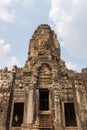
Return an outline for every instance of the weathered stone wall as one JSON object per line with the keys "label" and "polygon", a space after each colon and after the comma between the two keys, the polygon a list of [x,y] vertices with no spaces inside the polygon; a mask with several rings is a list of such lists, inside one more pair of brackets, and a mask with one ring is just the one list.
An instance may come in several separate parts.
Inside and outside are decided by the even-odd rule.
{"label": "weathered stone wall", "polygon": [[74,97],[76,97],[74,99],[76,111],[78,119],[79,127],[79,129],[84,130],[86,130],[87,128],[87,78],[86,80],[87,75],[87,71],[85,71],[86,69],[83,71],[81,72],[83,73],[78,74],[74,81],[73,88]]}
{"label": "weathered stone wall", "polygon": [[11,91],[12,79],[12,73],[11,72],[7,70],[7,68],[6,68],[2,70],[0,70],[0,129],[3,130],[4,130],[6,125],[7,111],[9,103],[10,91],[11,93],[10,89]]}

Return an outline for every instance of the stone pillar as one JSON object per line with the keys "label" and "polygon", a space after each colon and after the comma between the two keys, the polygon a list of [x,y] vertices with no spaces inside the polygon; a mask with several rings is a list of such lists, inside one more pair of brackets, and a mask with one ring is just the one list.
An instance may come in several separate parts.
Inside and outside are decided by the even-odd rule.
{"label": "stone pillar", "polygon": [[34,112],[33,114],[34,110],[33,112],[34,108],[33,98],[34,90],[32,89],[30,89],[28,95],[27,109],[27,124],[32,124],[33,122],[33,118]]}
{"label": "stone pillar", "polygon": [[39,91],[40,90],[36,89],[36,94],[35,92],[36,96],[35,103],[36,101],[35,106],[36,104],[35,108],[36,106],[35,113],[36,111],[35,118],[34,129],[37,130],[39,125],[39,119],[38,115],[39,109]]}
{"label": "stone pillar", "polygon": [[39,90],[37,88],[36,93],[36,119],[38,119],[38,115],[39,107]]}
{"label": "stone pillar", "polygon": [[55,130],[59,130],[57,129],[62,130],[61,123],[61,118],[60,105],[60,99],[59,92],[60,92],[58,87],[60,86],[56,85],[55,85],[53,89],[54,93],[54,105],[55,115],[54,124]]}
{"label": "stone pillar", "polygon": [[33,124],[34,110],[34,91],[33,87],[30,87],[29,89],[27,103],[27,108],[26,115],[27,113],[26,117],[26,121],[23,125],[22,123],[21,130],[32,130],[32,125],[33,127],[32,123]]}
{"label": "stone pillar", "polygon": [[5,124],[6,120],[6,116],[5,118],[6,112],[4,110],[1,114],[0,112],[0,130],[6,130]]}

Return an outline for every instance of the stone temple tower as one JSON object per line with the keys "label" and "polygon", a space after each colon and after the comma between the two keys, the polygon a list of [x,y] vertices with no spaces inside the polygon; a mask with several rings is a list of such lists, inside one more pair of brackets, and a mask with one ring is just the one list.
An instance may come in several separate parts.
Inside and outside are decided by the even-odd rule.
{"label": "stone temple tower", "polygon": [[28,56],[24,67],[23,68],[19,68],[16,66],[13,67],[12,71],[8,71],[6,67],[4,70],[0,70],[0,124],[0,130],[87,130],[87,75],[87,68],[83,69],[81,73],[74,72],[73,70],[68,70],[63,60],[61,60],[60,53],[60,46],[56,35],[52,29],[47,25],[43,24],[39,26],[38,27],[37,29],[34,33],[29,43]]}

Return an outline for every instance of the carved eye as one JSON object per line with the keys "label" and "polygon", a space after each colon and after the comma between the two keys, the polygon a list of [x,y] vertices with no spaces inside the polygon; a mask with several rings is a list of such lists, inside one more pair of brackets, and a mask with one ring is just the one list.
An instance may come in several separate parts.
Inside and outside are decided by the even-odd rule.
{"label": "carved eye", "polygon": [[76,85],[79,85],[77,84],[79,83],[75,82]]}
{"label": "carved eye", "polygon": [[34,47],[34,50],[38,50],[38,48],[36,47]]}
{"label": "carved eye", "polygon": [[21,89],[23,89],[22,85],[20,88]]}
{"label": "carved eye", "polygon": [[46,47],[47,51],[49,48],[48,44]]}
{"label": "carved eye", "polygon": [[82,85],[80,82],[79,85]]}
{"label": "carved eye", "polygon": [[3,111],[4,110],[0,110],[1,114]]}

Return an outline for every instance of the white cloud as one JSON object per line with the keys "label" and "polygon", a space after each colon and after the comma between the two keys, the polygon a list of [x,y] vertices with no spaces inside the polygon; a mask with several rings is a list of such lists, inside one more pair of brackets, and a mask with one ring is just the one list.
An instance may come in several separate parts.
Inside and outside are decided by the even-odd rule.
{"label": "white cloud", "polygon": [[9,6],[12,0],[0,0],[0,7],[4,7]]}
{"label": "white cloud", "polygon": [[10,69],[15,65],[20,66],[20,63],[19,62],[15,56],[11,56],[7,58],[6,61],[8,64],[7,64],[9,69]]}
{"label": "white cloud", "polygon": [[14,12],[13,10],[10,14],[6,8],[1,8],[0,11],[0,19],[1,21],[10,22],[14,22],[14,15],[15,17]]}
{"label": "white cloud", "polygon": [[5,41],[2,39],[0,39],[0,56],[1,58],[4,53],[4,55],[11,51],[11,48],[9,44],[5,44]]}
{"label": "white cloud", "polygon": [[13,65],[18,65],[19,67],[20,64],[16,57],[14,56],[10,56],[11,48],[11,47],[8,43],[7,45],[3,39],[0,39],[0,68],[2,68],[6,66],[10,69],[11,69]]}
{"label": "white cloud", "polygon": [[35,0],[13,0],[18,4],[19,3],[23,5],[29,6],[30,4],[30,7],[33,3],[34,5]]}
{"label": "white cloud", "polygon": [[31,3],[32,5],[34,2],[34,0],[23,0],[23,2],[22,0],[23,4],[27,5],[27,4]]}
{"label": "white cloud", "polygon": [[77,65],[75,64],[70,63],[72,62],[67,62],[65,63],[68,69],[75,70],[77,69]]}
{"label": "white cloud", "polygon": [[69,52],[77,57],[81,58],[85,58],[87,59],[87,28],[87,0],[84,0],[84,2],[81,0],[51,0],[51,7],[49,15],[50,19],[53,23],[57,31],[59,38],[63,39],[62,44]]}
{"label": "white cloud", "polygon": [[0,0],[0,21],[9,22],[14,22],[15,14],[14,10],[12,9],[13,10],[9,10],[9,6],[11,6],[11,4],[12,0]]}

